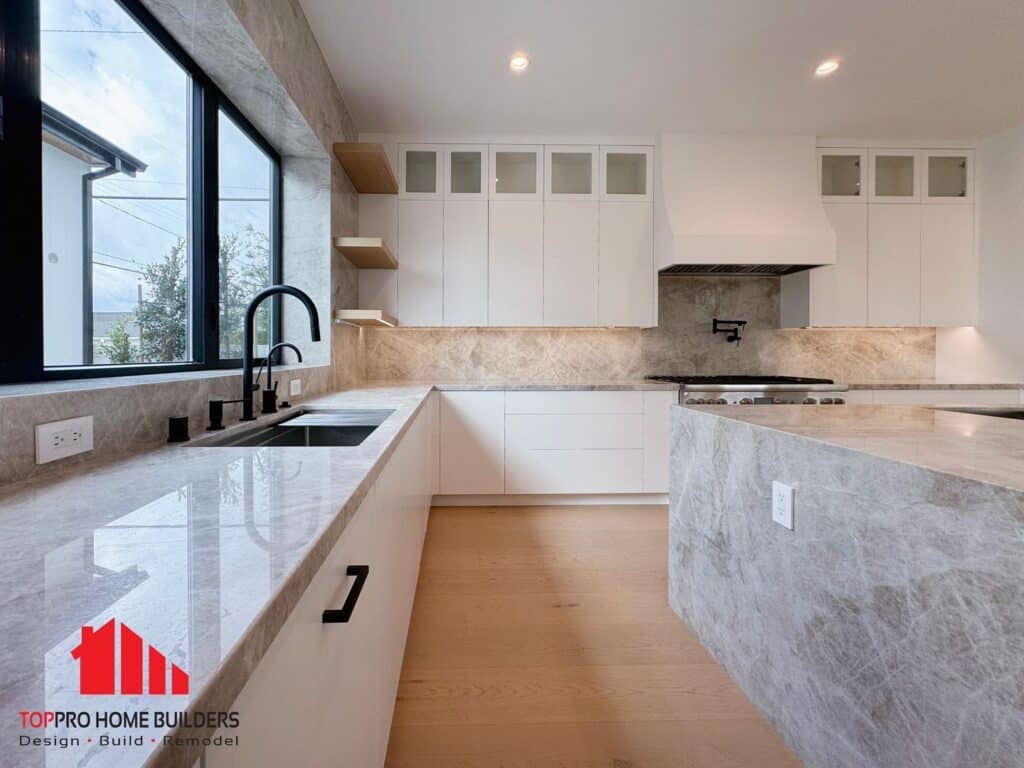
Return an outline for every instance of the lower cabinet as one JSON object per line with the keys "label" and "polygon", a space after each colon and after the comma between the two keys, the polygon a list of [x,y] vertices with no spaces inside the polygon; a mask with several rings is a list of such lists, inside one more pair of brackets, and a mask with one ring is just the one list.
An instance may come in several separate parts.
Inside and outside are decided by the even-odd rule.
{"label": "lower cabinet", "polygon": [[[411,424],[373,486],[233,704],[239,715],[239,726],[229,734],[238,736],[238,746],[208,749],[204,763],[211,768],[267,768],[335,765],[368,768],[384,764],[431,497],[436,488],[437,466],[436,399],[431,397]],[[322,623],[322,611],[343,606],[356,578],[346,572],[350,565],[369,565],[369,572],[348,623]]]}
{"label": "lower cabinet", "polygon": [[503,391],[440,392],[440,494],[503,494],[505,485],[504,468],[505,435],[504,431],[505,395]]}

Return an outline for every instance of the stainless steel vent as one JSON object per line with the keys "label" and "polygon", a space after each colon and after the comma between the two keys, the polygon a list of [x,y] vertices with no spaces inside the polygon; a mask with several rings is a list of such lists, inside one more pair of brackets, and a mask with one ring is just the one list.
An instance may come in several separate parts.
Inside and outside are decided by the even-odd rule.
{"label": "stainless steel vent", "polygon": [[767,277],[787,275],[810,269],[814,265],[768,264],[676,264],[662,269],[658,274],[672,276],[734,276]]}

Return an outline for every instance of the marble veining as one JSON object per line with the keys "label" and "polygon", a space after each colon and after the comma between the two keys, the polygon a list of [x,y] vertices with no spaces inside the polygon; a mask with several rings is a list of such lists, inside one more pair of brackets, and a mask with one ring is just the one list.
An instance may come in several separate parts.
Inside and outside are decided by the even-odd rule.
{"label": "marble veining", "polygon": [[887,380],[865,381],[848,381],[849,389],[854,390],[961,390],[965,391],[976,390],[1018,390],[1024,388],[1024,382],[951,382],[922,379],[920,380]]}
{"label": "marble veining", "polygon": [[[1024,551],[1024,423],[915,408],[778,406],[769,408],[673,408],[671,438],[669,596],[672,607],[731,674],[809,768],[1018,768],[1024,749]],[[795,486],[795,531],[770,522],[770,481],[779,480]]]}
{"label": "marble veining", "polygon": [[[99,626],[113,616],[126,623],[191,675],[189,698],[134,696],[91,702],[93,709],[227,711],[328,553],[431,390],[430,386],[361,387],[327,396],[311,404],[321,407],[392,408],[396,411],[361,446],[340,448],[221,448],[170,446],[68,478],[27,481],[0,490],[0,538],[5,544],[0,565],[0,609],[6,634],[0,651],[0,717],[4,765],[191,766],[198,755],[198,748],[158,746],[163,729],[129,731],[144,738],[142,746],[106,749],[83,742],[80,748],[17,747],[20,710],[81,710],[86,703],[78,694],[78,671],[69,651],[79,642],[81,625]],[[186,731],[183,735],[208,735],[213,729]]]}

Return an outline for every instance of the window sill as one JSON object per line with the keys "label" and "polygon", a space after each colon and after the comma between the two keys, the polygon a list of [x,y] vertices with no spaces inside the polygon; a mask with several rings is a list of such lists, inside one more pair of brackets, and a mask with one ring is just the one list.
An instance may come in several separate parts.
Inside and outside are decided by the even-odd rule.
{"label": "window sill", "polygon": [[[77,392],[146,386],[209,379],[232,379],[241,376],[241,369],[214,369],[210,370],[146,374],[92,378],[58,380],[21,384],[0,385],[0,399],[68,392]],[[310,371],[321,368],[330,368],[329,364],[293,365],[277,365],[273,367],[274,372],[303,370]]]}

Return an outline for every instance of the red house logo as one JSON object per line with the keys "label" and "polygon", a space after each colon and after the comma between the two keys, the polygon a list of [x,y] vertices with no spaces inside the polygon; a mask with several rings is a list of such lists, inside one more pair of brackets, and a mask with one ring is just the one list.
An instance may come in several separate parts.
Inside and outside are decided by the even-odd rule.
{"label": "red house logo", "polygon": [[[71,656],[79,661],[80,685],[80,695],[111,695],[117,693],[115,686],[116,655],[115,650],[116,624],[115,619],[111,619],[96,630],[89,626],[81,627],[81,643],[71,651]],[[143,694],[143,639],[126,624],[120,623],[120,695]],[[165,656],[152,645],[148,645],[148,694],[167,695],[167,664]],[[189,691],[189,675],[175,664],[170,663],[171,695],[187,695]]]}

